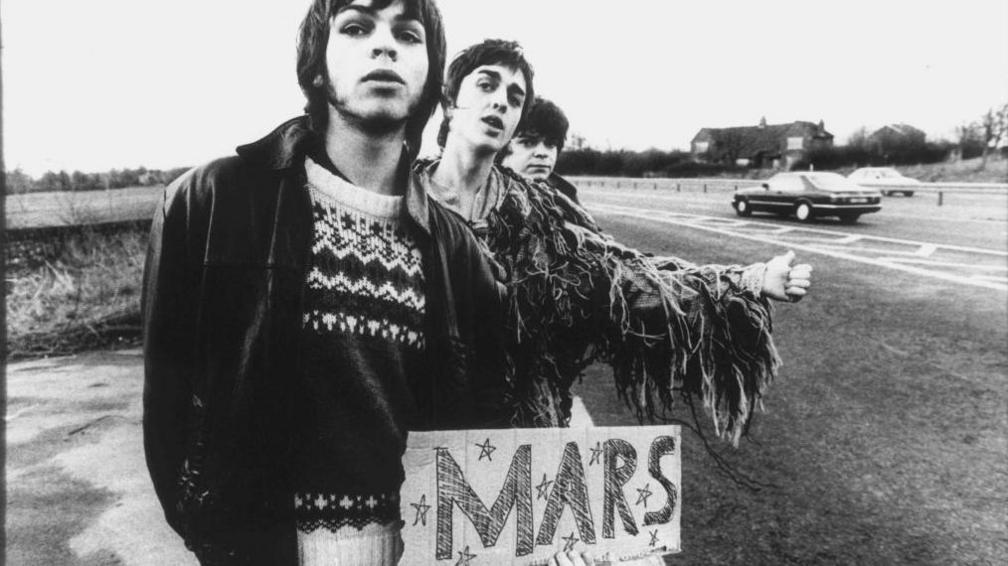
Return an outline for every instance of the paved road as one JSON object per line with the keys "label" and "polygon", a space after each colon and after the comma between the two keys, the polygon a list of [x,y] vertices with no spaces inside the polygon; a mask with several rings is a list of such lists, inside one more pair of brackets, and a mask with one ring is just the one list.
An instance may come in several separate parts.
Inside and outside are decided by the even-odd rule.
{"label": "paved road", "polygon": [[[886,199],[887,210],[852,228],[824,223],[811,226],[764,217],[737,220],[720,194],[681,201],[586,190],[582,195],[604,226],[625,243],[654,252],[719,263],[768,258],[791,247],[816,266],[814,295],[806,302],[777,308],[774,331],[785,365],[752,432],[756,442],[745,442],[736,450],[718,449],[728,462],[765,487],[756,493],[740,487],[719,472],[695,435],[683,434],[683,551],[674,564],[996,564],[1008,562],[1005,509],[1008,505],[1008,393],[1004,387],[1008,366],[1008,313],[1003,285],[1006,220],[1002,210],[984,204],[968,207],[925,207],[911,199]],[[143,466],[139,427],[140,359],[137,350],[10,364],[7,417],[8,556],[10,564],[194,564],[162,520]],[[636,420],[616,398],[604,368],[593,367],[579,387],[577,422],[602,426],[634,424]]]}
{"label": "paved road", "polygon": [[165,523],[144,466],[140,422],[141,417],[142,359],[138,349],[17,363],[7,366],[8,407],[5,419],[7,439],[7,563],[13,565],[196,565],[195,561]]}

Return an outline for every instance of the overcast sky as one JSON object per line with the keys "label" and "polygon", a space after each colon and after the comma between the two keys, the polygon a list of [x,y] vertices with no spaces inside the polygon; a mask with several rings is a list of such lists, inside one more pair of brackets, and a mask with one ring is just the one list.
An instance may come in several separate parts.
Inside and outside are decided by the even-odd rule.
{"label": "overcast sky", "polygon": [[[595,147],[685,149],[698,128],[756,124],[764,115],[769,123],[822,119],[840,143],[861,126],[876,127],[891,122],[906,122],[925,130],[930,138],[953,137],[955,127],[1008,100],[1008,0],[814,2],[782,0],[701,2],[666,0],[440,0],[451,53],[489,36],[521,40],[536,70],[536,90],[565,108],[574,131]],[[36,175],[48,169],[95,171],[143,165],[158,168],[193,165],[233,152],[234,146],[257,138],[301,110],[303,103],[294,72],[296,30],[309,1],[189,0],[4,0],[0,6],[3,40],[3,128],[6,165]]]}

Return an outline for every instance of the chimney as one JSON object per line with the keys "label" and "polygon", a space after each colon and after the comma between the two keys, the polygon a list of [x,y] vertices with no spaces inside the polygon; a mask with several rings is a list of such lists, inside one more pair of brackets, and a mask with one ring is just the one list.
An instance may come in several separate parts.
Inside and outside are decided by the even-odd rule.
{"label": "chimney", "polygon": [[762,116],[758,126],[761,129],[766,128],[767,124],[765,116]]}

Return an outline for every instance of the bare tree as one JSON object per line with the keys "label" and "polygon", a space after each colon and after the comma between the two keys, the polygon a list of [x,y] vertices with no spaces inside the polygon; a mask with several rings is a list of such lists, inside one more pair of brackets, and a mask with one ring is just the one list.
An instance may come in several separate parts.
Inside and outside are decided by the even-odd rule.
{"label": "bare tree", "polygon": [[848,138],[847,145],[851,147],[864,148],[868,148],[868,137],[869,135],[867,127],[863,126],[853,132]]}
{"label": "bare tree", "polygon": [[742,154],[745,143],[745,137],[739,128],[728,128],[721,131],[717,136],[717,150],[721,161],[725,163],[734,165],[739,157],[749,157]]}
{"label": "bare tree", "polygon": [[576,132],[570,134],[569,141],[565,144],[565,149],[574,150],[579,150],[588,148],[587,142],[584,136]]}
{"label": "bare tree", "polygon": [[979,136],[978,133],[979,125],[975,122],[964,122],[955,128],[958,148],[958,154],[960,159],[966,159],[968,148],[976,144]]}
{"label": "bare tree", "polygon": [[981,119],[979,126],[983,141],[983,149],[982,166],[986,166],[989,153],[993,150],[996,150],[1001,141],[1008,133],[1008,103],[1004,103],[999,109],[990,108],[987,112]]}

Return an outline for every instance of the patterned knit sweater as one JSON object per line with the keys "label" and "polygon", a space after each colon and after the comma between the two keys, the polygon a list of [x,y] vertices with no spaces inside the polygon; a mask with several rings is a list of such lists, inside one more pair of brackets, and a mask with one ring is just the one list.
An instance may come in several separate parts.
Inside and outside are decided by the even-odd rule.
{"label": "patterned knit sweater", "polygon": [[411,415],[417,411],[410,385],[418,377],[425,341],[423,328],[425,301],[421,254],[414,240],[401,223],[402,197],[382,195],[354,186],[309,159],[306,163],[307,182],[312,201],[314,232],[304,300],[303,325],[305,401],[296,465],[295,510],[301,547],[322,548],[341,529],[390,524],[399,521],[398,493],[404,475],[400,463]]}

